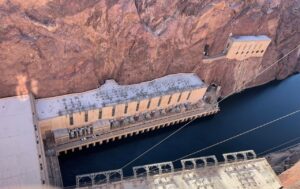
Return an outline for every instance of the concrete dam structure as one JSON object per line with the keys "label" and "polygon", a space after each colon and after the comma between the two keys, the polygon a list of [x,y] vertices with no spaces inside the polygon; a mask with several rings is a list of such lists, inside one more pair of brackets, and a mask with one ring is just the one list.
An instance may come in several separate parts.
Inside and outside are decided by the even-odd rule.
{"label": "concrete dam structure", "polygon": [[218,161],[215,155],[181,160],[181,168],[175,170],[173,162],[165,162],[139,166],[133,167],[133,176],[124,178],[122,169],[113,170],[80,175],[76,176],[76,188],[109,189],[255,189],[277,189],[281,188],[281,184],[278,178],[265,158],[256,158],[255,152],[251,150],[245,151],[223,154],[224,162],[218,162]]}
{"label": "concrete dam structure", "polygon": [[[0,119],[9,137],[2,136],[0,148],[3,152],[1,158],[5,159],[10,158],[18,163],[6,163],[1,166],[7,170],[0,174],[0,186],[11,186],[16,187],[30,183],[37,185],[49,185],[62,187],[62,180],[58,157],[60,153],[66,153],[117,140],[142,133],[151,131],[178,123],[217,113],[219,109],[217,100],[219,96],[220,87],[206,84],[195,74],[187,73],[170,75],[150,81],[132,85],[119,85],[113,80],[109,80],[99,88],[86,92],[41,99],[35,99],[33,95],[26,95],[0,99],[1,111]],[[15,138],[15,147],[10,150],[6,149],[10,137]],[[20,170],[19,176],[14,175],[17,165]],[[26,145],[26,151],[17,149],[21,145]],[[23,144],[22,138],[26,138],[27,144]],[[30,161],[21,161],[30,157]]]}

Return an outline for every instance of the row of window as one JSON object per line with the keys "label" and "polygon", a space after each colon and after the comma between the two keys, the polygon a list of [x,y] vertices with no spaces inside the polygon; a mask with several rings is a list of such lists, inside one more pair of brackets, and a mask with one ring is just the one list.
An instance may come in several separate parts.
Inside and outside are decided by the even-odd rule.
{"label": "row of window", "polygon": [[244,44],[239,46],[238,49],[235,54],[237,55],[239,54],[243,55],[244,54],[246,55],[250,53],[251,54],[253,54],[264,53],[264,49],[260,50],[256,50],[258,49],[261,49],[263,46],[264,45],[260,43],[258,44]]}
{"label": "row of window", "polygon": [[[69,117],[69,123],[70,125],[74,125],[74,121],[73,114],[70,114]],[[84,121],[87,122],[88,122],[88,113],[89,112],[85,111],[84,116]],[[99,110],[98,119],[102,119],[102,111],[101,109]],[[128,104],[125,105],[124,114],[127,114],[128,110]],[[115,115],[115,105],[112,109],[112,117],[116,116]],[[151,104],[151,100],[152,100],[151,98],[148,102],[147,107],[147,109],[149,109]],[[158,103],[158,108],[161,105],[162,97],[160,97]],[[136,107],[136,111],[138,111],[139,110],[140,102],[138,102]],[[171,95],[168,100],[168,105],[170,104],[172,99],[172,95]],[[182,93],[180,93],[180,95],[178,97],[177,101],[178,103],[181,99]],[[189,92],[187,97],[186,100],[189,100],[191,93],[192,92]]]}
{"label": "row of window", "polygon": [[[255,51],[252,51],[251,54],[254,54],[257,53],[255,54],[262,53],[264,52],[264,50],[258,51],[259,50]],[[245,54],[249,54],[251,52],[248,51],[246,52],[245,53]],[[243,50],[240,54],[244,54],[244,52]],[[236,55],[238,55],[239,53],[240,52],[236,52]]]}

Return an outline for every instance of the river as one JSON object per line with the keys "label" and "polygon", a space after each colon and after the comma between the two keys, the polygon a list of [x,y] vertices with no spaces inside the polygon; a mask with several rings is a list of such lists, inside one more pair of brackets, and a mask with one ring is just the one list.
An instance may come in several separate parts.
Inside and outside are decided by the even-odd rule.
{"label": "river", "polygon": [[[258,126],[265,123],[294,111],[300,108],[300,73],[282,81],[275,81],[266,85],[246,90],[242,93],[236,94],[221,102],[220,107],[221,111],[217,114],[213,116],[196,120],[188,126],[136,161],[124,170],[126,175],[131,174],[131,168],[134,166],[173,160],[242,132]],[[152,132],[129,138],[119,141],[74,153],[60,156],[59,158],[64,185],[65,186],[75,185],[75,175],[114,169],[118,169],[173,132],[181,125],[177,125],[157,131]],[[197,154],[191,157],[211,155],[216,155],[220,160],[223,153],[239,151],[252,149],[259,153],[292,139],[300,136],[300,113],[299,113],[260,129]],[[295,144],[300,141],[294,141]]]}

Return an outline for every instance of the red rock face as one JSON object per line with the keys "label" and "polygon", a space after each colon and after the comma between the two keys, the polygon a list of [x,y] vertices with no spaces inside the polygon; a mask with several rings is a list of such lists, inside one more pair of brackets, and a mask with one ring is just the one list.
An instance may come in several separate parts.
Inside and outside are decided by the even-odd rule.
{"label": "red rock face", "polygon": [[[265,83],[274,79],[282,79],[295,72],[300,70],[299,51],[295,52],[259,77],[254,79],[256,74],[295,47],[300,42],[300,0],[247,0],[243,1],[237,0],[131,0],[51,0],[36,1],[32,0],[0,0],[0,97],[11,96],[31,91],[38,97],[46,97],[84,91],[98,87],[107,79],[114,79],[121,84],[132,84],[179,72],[196,72],[206,83],[215,83],[222,86],[224,95],[236,90]],[[272,43],[263,59],[253,58],[242,62],[225,60],[220,60],[207,65],[202,62],[204,44],[210,44],[210,55],[218,54],[222,51],[230,33],[237,35],[255,35],[264,34],[272,37]]]}

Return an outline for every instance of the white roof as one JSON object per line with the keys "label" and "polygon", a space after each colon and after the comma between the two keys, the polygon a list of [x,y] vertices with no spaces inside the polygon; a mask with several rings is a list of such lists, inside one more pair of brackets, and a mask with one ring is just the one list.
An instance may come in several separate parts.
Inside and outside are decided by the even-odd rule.
{"label": "white roof", "polygon": [[0,188],[15,188],[39,186],[41,185],[41,180],[37,148],[35,137],[31,106],[29,96],[23,96],[21,97],[12,97],[0,99],[0,170]]}
{"label": "white roof", "polygon": [[167,76],[149,81],[131,85],[119,85],[113,80],[107,80],[105,84],[100,87],[100,88],[81,93],[70,94],[61,96],[40,99],[36,100],[36,107],[38,116],[40,120],[56,117],[60,115],[64,115],[71,112],[76,112],[91,109],[100,108],[109,105],[120,103],[124,103],[133,100],[138,100],[175,92],[176,91],[183,91],[188,89],[206,86],[196,74],[190,73],[180,73]]}
{"label": "white roof", "polygon": [[267,37],[269,36],[263,35],[259,35],[257,36],[232,36],[231,39],[235,41],[271,41],[271,38]]}
{"label": "white roof", "polygon": [[[137,189],[151,189],[155,188],[162,189],[168,188],[169,189],[241,189],[245,188],[266,189],[279,189],[281,186],[280,181],[268,163],[264,158],[257,159],[237,162],[218,165],[219,166],[208,166],[204,168],[191,169],[170,173],[159,174],[152,176],[127,179],[122,180],[122,181],[110,184],[110,188]],[[108,185],[102,185],[103,188]]]}

